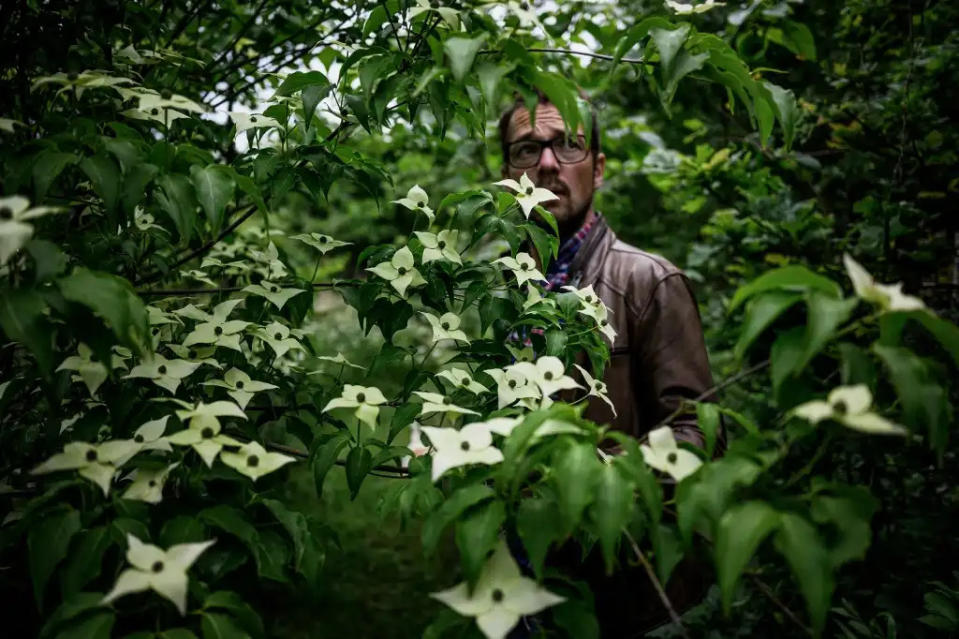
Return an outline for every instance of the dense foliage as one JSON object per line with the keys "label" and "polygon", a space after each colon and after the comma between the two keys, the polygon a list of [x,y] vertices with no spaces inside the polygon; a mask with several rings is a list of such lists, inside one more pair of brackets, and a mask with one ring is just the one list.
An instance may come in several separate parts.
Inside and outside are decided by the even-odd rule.
{"label": "dense foliage", "polygon": [[[340,4],[269,0],[251,3],[98,0],[85,3],[6,3],[0,10],[0,330],[0,592],[11,637],[228,637],[360,635],[503,636],[523,614],[536,613],[539,636],[597,636],[594,602],[585,584],[551,559],[571,543],[612,572],[639,565],[674,621],[654,636],[932,636],[959,630],[959,570],[951,524],[959,513],[952,408],[959,342],[955,324],[957,224],[947,205],[956,198],[957,7],[884,0],[826,3],[565,2],[560,4],[384,1]],[[695,404],[707,450],[673,442],[667,427],[641,442],[580,418],[608,359],[606,309],[588,290],[543,293],[531,252],[548,261],[558,247],[554,221],[521,189],[495,187],[502,161],[495,121],[516,91],[530,105],[544,92],[573,129],[592,117],[577,88],[583,87],[599,111],[608,178],[596,204],[625,239],[683,265],[697,286],[720,402]],[[375,554],[382,517],[421,537],[399,551],[422,577],[408,588],[387,559],[358,581],[358,554]],[[663,590],[684,558],[698,558],[715,588],[680,620]],[[720,424],[727,429],[728,451],[713,459]],[[530,563],[521,577],[504,540]],[[398,600],[376,620],[372,599]],[[352,615],[322,607],[335,595]]]}

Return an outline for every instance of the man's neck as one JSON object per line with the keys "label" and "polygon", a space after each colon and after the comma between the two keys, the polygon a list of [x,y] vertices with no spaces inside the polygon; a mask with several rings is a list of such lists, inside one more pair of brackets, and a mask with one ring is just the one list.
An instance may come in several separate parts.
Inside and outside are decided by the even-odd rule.
{"label": "man's neck", "polygon": [[559,230],[560,232],[560,246],[561,246],[582,228],[592,222],[596,216],[595,212],[592,206],[590,207],[579,223],[574,223],[567,226],[560,226]]}

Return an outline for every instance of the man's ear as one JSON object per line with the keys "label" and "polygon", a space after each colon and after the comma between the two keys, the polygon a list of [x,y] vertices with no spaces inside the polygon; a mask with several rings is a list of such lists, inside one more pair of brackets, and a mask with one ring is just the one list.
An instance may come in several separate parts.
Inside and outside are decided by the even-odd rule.
{"label": "man's ear", "polygon": [[593,164],[593,185],[594,189],[597,189],[603,185],[605,167],[606,157],[604,153],[600,153],[595,156],[595,160]]}

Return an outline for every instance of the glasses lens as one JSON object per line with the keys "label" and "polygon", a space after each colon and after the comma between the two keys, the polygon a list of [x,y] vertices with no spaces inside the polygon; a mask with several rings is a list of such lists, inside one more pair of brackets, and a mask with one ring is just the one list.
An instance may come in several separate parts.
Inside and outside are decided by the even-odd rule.
{"label": "glasses lens", "polygon": [[564,140],[558,140],[553,144],[553,149],[559,161],[565,163],[573,163],[581,161],[587,156],[587,150],[584,139],[578,138],[568,138]]}
{"label": "glasses lens", "polygon": [[539,160],[541,148],[540,144],[534,141],[523,141],[512,144],[509,149],[509,161],[512,166],[519,168],[528,168],[534,166]]}

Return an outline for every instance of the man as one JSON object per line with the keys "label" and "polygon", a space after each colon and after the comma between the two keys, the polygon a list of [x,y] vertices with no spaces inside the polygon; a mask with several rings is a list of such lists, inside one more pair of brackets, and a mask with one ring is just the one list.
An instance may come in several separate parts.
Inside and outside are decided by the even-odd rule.
{"label": "man", "polygon": [[[610,310],[610,322],[617,333],[604,379],[616,411],[615,417],[606,403],[593,398],[584,416],[641,438],[680,407],[682,400],[698,398],[713,385],[699,315],[686,275],[665,259],[640,250],[621,241],[593,207],[593,193],[602,185],[606,159],[600,148],[598,121],[594,111],[591,138],[588,145],[581,126],[574,138],[567,138],[564,122],[557,108],[541,95],[534,121],[520,99],[500,119],[500,133],[504,159],[503,176],[518,180],[525,172],[535,185],[552,191],[558,198],[542,205],[555,216],[560,230],[561,250],[546,274],[552,291],[568,284],[582,289],[590,285]],[[686,412],[670,422],[676,438],[701,446],[704,439],[693,414]]]}

